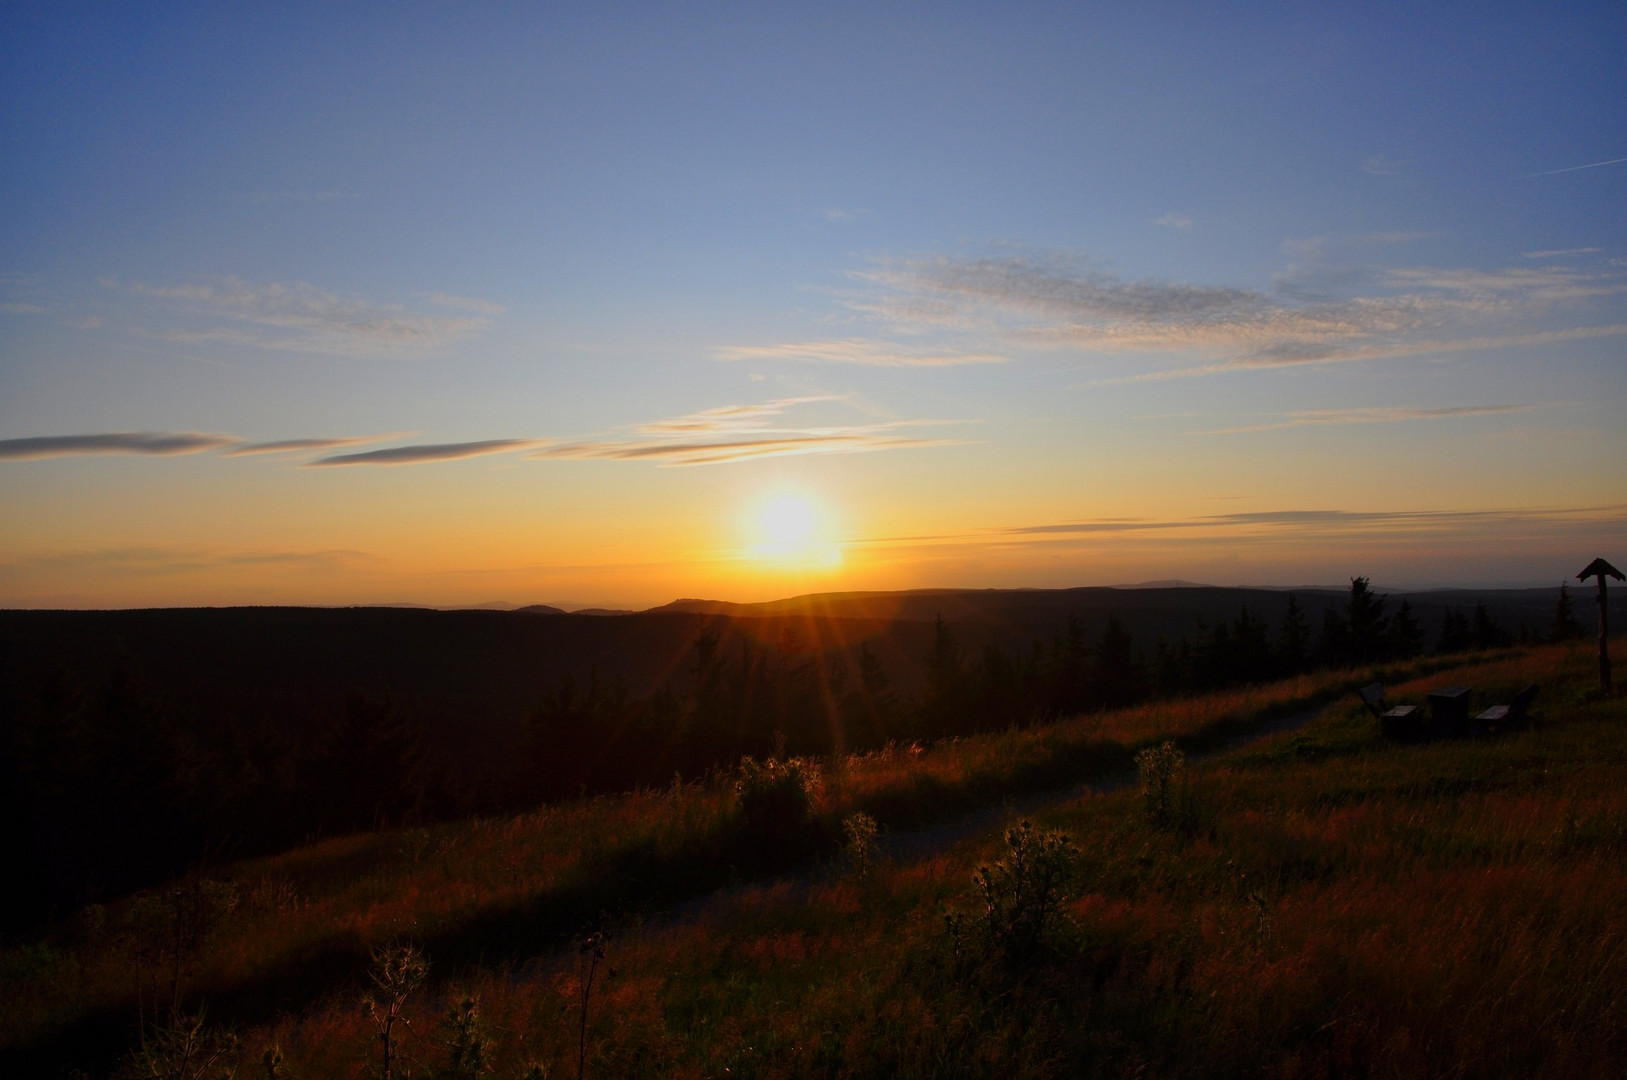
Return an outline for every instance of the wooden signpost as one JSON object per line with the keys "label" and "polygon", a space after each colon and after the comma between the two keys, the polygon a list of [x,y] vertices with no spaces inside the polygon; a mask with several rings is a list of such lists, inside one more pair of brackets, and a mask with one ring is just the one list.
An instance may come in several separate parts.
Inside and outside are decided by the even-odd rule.
{"label": "wooden signpost", "polygon": [[1578,574],[1578,580],[1584,582],[1589,577],[1597,577],[1597,599],[1599,611],[1599,625],[1598,654],[1601,689],[1608,694],[1612,688],[1610,663],[1608,653],[1608,631],[1607,579],[1612,577],[1619,581],[1627,580],[1622,573],[1601,557],[1594,560]]}

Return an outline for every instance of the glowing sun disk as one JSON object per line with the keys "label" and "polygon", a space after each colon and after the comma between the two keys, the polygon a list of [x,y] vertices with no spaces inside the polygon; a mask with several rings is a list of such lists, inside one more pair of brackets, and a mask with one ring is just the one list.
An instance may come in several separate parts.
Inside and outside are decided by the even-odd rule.
{"label": "glowing sun disk", "polygon": [[795,495],[781,495],[768,500],[760,511],[759,520],[764,538],[772,545],[791,547],[801,546],[813,538],[818,528],[819,518],[817,511],[807,500]]}
{"label": "glowing sun disk", "polygon": [[754,558],[783,566],[835,568],[841,561],[839,547],[827,537],[828,525],[819,505],[799,494],[783,493],[769,498],[759,505],[754,515],[753,530],[757,536],[749,552]]}

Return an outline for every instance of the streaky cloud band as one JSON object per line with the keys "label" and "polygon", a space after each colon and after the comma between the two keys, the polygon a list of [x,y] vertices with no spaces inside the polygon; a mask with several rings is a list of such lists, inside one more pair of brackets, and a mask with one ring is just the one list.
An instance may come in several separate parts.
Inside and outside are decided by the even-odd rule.
{"label": "streaky cloud band", "polygon": [[401,436],[395,435],[288,439],[255,443],[244,443],[224,450],[221,455],[227,457],[277,454],[329,450],[381,441]]}
{"label": "streaky cloud band", "polygon": [[883,343],[857,339],[843,339],[831,341],[775,344],[760,346],[734,346],[718,349],[716,355],[721,360],[782,360],[853,364],[884,367],[939,367],[1010,362],[1007,356],[986,352],[927,351],[903,349]]}
{"label": "streaky cloud band", "polygon": [[813,454],[855,453],[896,449],[933,447],[961,444],[963,440],[913,438],[863,433],[809,435],[702,442],[626,441],[583,442],[550,446],[526,456],[534,458],[652,460],[664,467],[721,464],[767,457]]}
{"label": "streaky cloud band", "polygon": [[239,441],[233,436],[196,432],[113,432],[109,433],[51,436],[0,440],[0,460],[23,460],[78,455],[127,455],[168,456],[194,454],[230,445]]}
{"label": "streaky cloud band", "polygon": [[309,462],[307,466],[379,465],[403,465],[455,460],[503,453],[538,446],[539,439],[495,439],[455,443],[413,445],[329,456]]}
{"label": "streaky cloud band", "polygon": [[1605,522],[1617,525],[1627,520],[1627,505],[1618,504],[1575,508],[1492,509],[1447,511],[1352,511],[1328,509],[1304,509],[1246,512],[1179,519],[1100,519],[1075,522],[1014,527],[1000,531],[1006,536],[1081,535],[1152,531],[1266,528],[1298,529],[1339,528],[1384,526],[1428,529],[1482,523],[1520,523]]}
{"label": "streaky cloud band", "polygon": [[1286,414],[1283,419],[1258,424],[1189,432],[1193,435],[1230,435],[1269,431],[1298,427],[1355,424],[1390,423],[1420,420],[1433,420],[1508,414],[1542,408],[1542,403],[1429,407],[1377,407],[1334,410],[1307,410]]}

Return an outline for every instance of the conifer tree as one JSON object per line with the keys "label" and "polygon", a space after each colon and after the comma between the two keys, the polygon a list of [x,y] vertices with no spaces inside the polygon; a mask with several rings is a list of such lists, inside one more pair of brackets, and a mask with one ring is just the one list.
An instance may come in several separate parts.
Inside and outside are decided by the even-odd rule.
{"label": "conifer tree", "polygon": [[1467,618],[1455,608],[1447,611],[1443,616],[1435,651],[1439,654],[1446,654],[1464,651],[1470,647],[1470,628]]}
{"label": "conifer tree", "polygon": [[1289,674],[1297,672],[1306,665],[1310,640],[1310,626],[1295,596],[1290,594],[1278,635],[1277,654],[1280,665]]}
{"label": "conifer tree", "polygon": [[1357,663],[1367,663],[1381,658],[1385,644],[1384,637],[1389,619],[1384,614],[1387,598],[1371,592],[1369,579],[1365,577],[1351,578],[1350,593],[1346,607],[1346,621],[1350,659]]}
{"label": "conifer tree", "polygon": [[1391,618],[1387,633],[1389,655],[1404,659],[1418,655],[1423,651],[1424,639],[1424,629],[1415,617],[1409,600],[1403,599],[1396,614]]}
{"label": "conifer tree", "polygon": [[1473,619],[1471,634],[1472,642],[1475,648],[1484,649],[1506,646],[1511,643],[1512,638],[1508,631],[1494,620],[1484,604],[1480,603],[1476,607]]}
{"label": "conifer tree", "polygon": [[1557,642],[1569,640],[1579,637],[1583,634],[1583,630],[1574,613],[1567,583],[1562,581],[1549,634],[1550,640]]}

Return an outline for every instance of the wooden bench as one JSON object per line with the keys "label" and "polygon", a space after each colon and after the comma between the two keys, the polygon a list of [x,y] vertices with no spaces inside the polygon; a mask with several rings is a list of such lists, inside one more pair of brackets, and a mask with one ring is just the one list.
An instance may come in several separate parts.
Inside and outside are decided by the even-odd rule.
{"label": "wooden bench", "polygon": [[1361,688],[1358,692],[1368,710],[1380,720],[1383,735],[1388,738],[1409,739],[1420,737],[1422,733],[1416,718],[1418,707],[1414,705],[1388,706],[1383,686],[1377,682]]}
{"label": "wooden bench", "polygon": [[1494,705],[1475,717],[1476,723],[1483,729],[1495,727],[1507,728],[1524,724],[1529,707],[1539,690],[1538,684],[1531,684],[1518,692],[1508,704]]}

